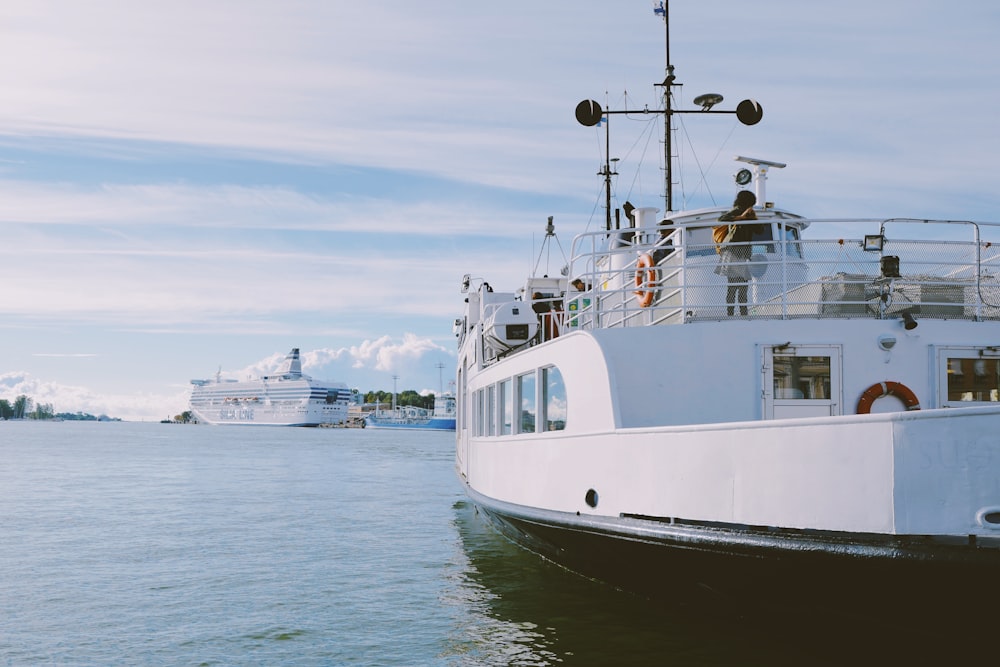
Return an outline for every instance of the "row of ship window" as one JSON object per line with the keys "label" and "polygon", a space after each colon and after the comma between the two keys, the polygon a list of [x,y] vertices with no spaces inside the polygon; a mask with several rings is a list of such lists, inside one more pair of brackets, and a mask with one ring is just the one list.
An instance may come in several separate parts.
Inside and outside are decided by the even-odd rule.
{"label": "row of ship window", "polygon": [[[1000,359],[983,357],[953,357],[945,354],[947,386],[941,406],[950,407],[970,402],[993,403],[1000,402]],[[773,358],[773,384],[775,397],[786,399],[828,399],[832,396],[831,379],[831,356],[800,356],[775,354]],[[987,352],[981,349],[980,354]]]}
{"label": "row of ship window", "polygon": [[564,430],[566,425],[566,391],[561,373],[553,366],[547,366],[533,371],[502,380],[473,392],[472,397],[473,428],[476,436],[501,436]]}
{"label": "row of ship window", "polygon": [[[472,393],[471,428],[476,436],[486,437],[557,431],[565,429],[567,410],[566,390],[561,373],[552,365],[486,385]],[[815,347],[810,354],[774,354],[769,364],[774,400],[831,401],[839,392],[839,379],[834,379],[834,369],[839,367],[839,353],[828,349],[833,355],[823,354]],[[942,355],[945,385],[942,407],[972,403],[1000,403],[1000,358],[983,356],[986,350],[972,350],[965,352],[970,356],[957,356],[957,350],[948,350]]]}

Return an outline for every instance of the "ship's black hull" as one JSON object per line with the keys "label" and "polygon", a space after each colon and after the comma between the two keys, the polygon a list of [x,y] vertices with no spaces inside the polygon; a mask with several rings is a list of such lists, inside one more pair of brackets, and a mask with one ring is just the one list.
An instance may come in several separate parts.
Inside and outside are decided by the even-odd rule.
{"label": "ship's black hull", "polygon": [[648,518],[623,517],[619,522],[595,521],[585,517],[531,509],[497,502],[469,490],[470,499],[499,532],[519,545],[569,569],[640,595],[699,604],[727,604],[736,609],[759,607],[809,610],[893,619],[912,628],[915,623],[938,629],[945,623],[972,629],[992,625],[993,615],[983,615],[983,607],[1000,597],[1000,549],[972,543],[944,544],[923,538],[908,539],[775,531],[764,528],[685,525],[659,522]]}

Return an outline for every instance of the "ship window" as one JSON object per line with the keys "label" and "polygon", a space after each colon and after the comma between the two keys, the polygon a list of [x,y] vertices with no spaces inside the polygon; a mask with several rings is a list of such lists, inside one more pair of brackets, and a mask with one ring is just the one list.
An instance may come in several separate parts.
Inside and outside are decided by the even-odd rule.
{"label": "ship window", "polygon": [[566,419],[566,401],[565,386],[560,371],[554,367],[541,368],[542,408],[544,412],[541,422],[544,431],[556,431],[565,429]]}
{"label": "ship window", "polygon": [[486,427],[487,431],[486,435],[492,436],[496,434],[496,423],[495,400],[496,390],[495,385],[491,385],[486,388],[486,403],[485,407],[486,415]]}
{"label": "ship window", "polygon": [[459,390],[456,397],[457,417],[457,428],[460,433],[467,428],[467,419],[466,410],[468,409],[465,394],[466,387],[464,362],[462,367],[458,369],[458,382]]}
{"label": "ship window", "polygon": [[802,259],[802,252],[799,238],[798,229],[793,227],[784,227],[783,232],[785,244],[785,256]]}
{"label": "ship window", "polygon": [[761,382],[762,392],[762,419],[783,419],[803,417],[832,416],[841,414],[842,396],[841,368],[842,350],[840,346],[819,344],[795,345],[787,342],[781,346],[762,346]]}
{"label": "ship window", "polygon": [[1000,361],[996,358],[961,358],[949,357],[947,361],[947,389],[949,402],[1000,402]]}
{"label": "ship window", "polygon": [[[716,244],[712,237],[712,227],[706,227],[688,228],[687,245],[687,257],[710,256],[716,256]],[[763,253],[775,253],[772,224],[768,222],[761,222],[755,229],[751,237],[751,250],[752,254]],[[786,230],[786,234],[792,230]]]}
{"label": "ship window", "polygon": [[484,435],[484,415],[483,396],[484,392],[481,390],[477,390],[474,395],[474,403],[476,412],[475,427],[475,432],[478,437]]}
{"label": "ship window", "polygon": [[773,240],[772,229],[771,223],[761,223],[753,227],[751,239],[751,254],[768,253],[774,253],[774,244],[769,242]]}
{"label": "ship window", "polygon": [[705,256],[716,256],[715,244],[712,238],[712,227],[687,228],[687,251],[686,253],[688,257]]}
{"label": "ship window", "polygon": [[774,398],[779,399],[829,399],[831,391],[831,361],[829,356],[792,356],[775,353],[773,357],[773,378]]}
{"label": "ship window", "polygon": [[518,433],[533,433],[535,429],[536,418],[535,373],[531,372],[517,377],[517,382],[520,405],[519,427]]}
{"label": "ship window", "polygon": [[500,422],[499,435],[508,435],[512,433],[513,415],[513,384],[511,380],[506,380],[500,383],[499,396],[499,406],[498,415]]}

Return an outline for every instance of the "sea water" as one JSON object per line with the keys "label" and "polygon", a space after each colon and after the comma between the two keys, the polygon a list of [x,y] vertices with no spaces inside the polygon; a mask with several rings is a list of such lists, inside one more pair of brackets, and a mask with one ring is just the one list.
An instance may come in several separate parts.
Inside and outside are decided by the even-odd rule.
{"label": "sea water", "polygon": [[665,665],[842,664],[877,655],[873,647],[897,658],[920,640],[838,619],[738,612],[707,595],[703,605],[649,599],[574,575],[498,537],[465,498],[453,469],[454,434],[436,432],[175,425],[150,423],[0,422],[0,665]]}

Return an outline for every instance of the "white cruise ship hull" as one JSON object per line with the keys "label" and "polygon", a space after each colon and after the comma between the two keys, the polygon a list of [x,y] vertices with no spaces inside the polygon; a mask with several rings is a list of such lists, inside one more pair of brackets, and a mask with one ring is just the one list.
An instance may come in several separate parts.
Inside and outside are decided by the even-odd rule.
{"label": "white cruise ship hull", "polygon": [[348,408],[345,396],[341,401],[341,395],[347,388],[312,385],[302,381],[277,384],[258,382],[224,383],[194,389],[189,406],[199,422],[208,424],[294,426],[340,425],[346,421]]}
{"label": "white cruise ship hull", "polygon": [[345,384],[318,381],[302,373],[298,349],[294,348],[287,356],[285,365],[279,373],[245,381],[224,380],[218,377],[214,380],[194,380],[189,408],[199,422],[214,425],[242,425],[297,426],[303,427],[344,424],[347,419],[351,393]]}

